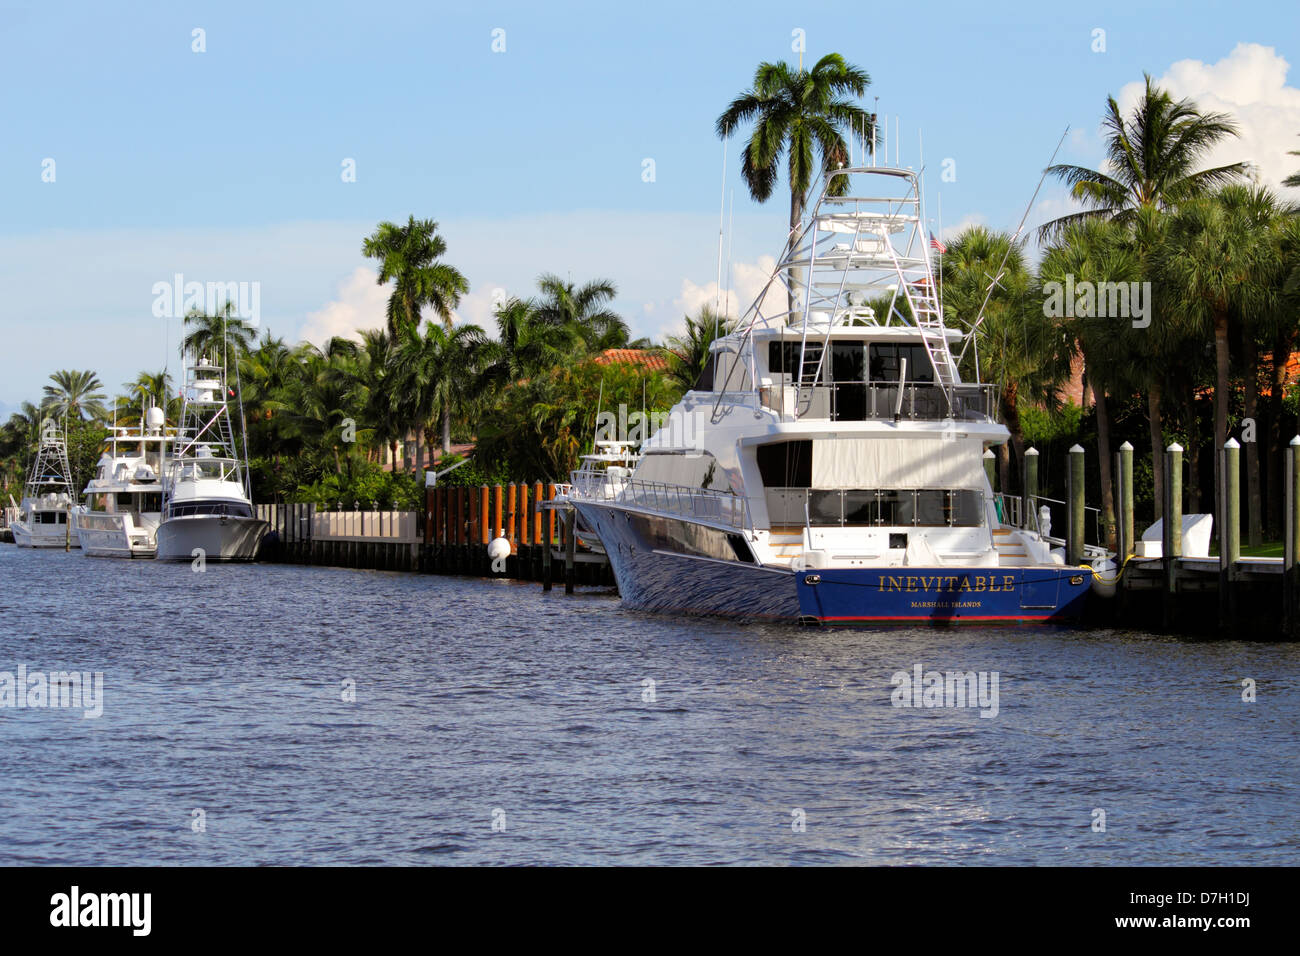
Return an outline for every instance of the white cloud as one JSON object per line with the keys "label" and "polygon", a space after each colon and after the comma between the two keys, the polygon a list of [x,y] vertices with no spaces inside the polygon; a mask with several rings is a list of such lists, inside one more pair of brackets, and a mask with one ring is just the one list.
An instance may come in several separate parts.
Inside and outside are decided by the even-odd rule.
{"label": "white cloud", "polygon": [[954,240],[963,232],[974,226],[987,226],[987,220],[981,213],[967,214],[958,223],[942,227],[940,238],[947,242]]}
{"label": "white cloud", "polygon": [[322,347],[330,339],[336,336],[353,337],[360,331],[382,327],[386,324],[386,305],[390,292],[389,288],[378,283],[376,270],[366,266],[358,266],[348,277],[338,284],[336,298],[320,309],[309,313],[298,333],[298,338]]}
{"label": "white cloud", "polygon": [[743,315],[766,288],[763,305],[764,312],[768,314],[785,310],[785,286],[778,282],[766,285],[778,261],[773,256],[765,255],[752,262],[736,262],[732,267],[732,283],[720,291],[716,280],[699,284],[688,278],[681,279],[680,294],[672,300],[677,314],[659,329],[660,337],[681,332],[684,328],[683,316],[695,316],[704,307],[719,307],[722,312],[733,318]]}
{"label": "white cloud", "polygon": [[[1300,169],[1300,157],[1287,155],[1288,151],[1300,149],[1300,88],[1286,84],[1289,63],[1273,47],[1252,43],[1239,43],[1228,56],[1212,64],[1190,59],[1175,62],[1156,82],[1176,98],[1191,98],[1203,110],[1230,113],[1240,126],[1240,136],[1224,141],[1206,157],[1205,166],[1220,166],[1244,160],[1257,165],[1261,182],[1278,190],[1281,180]],[[1123,112],[1127,114],[1140,96],[1144,84],[1137,82],[1123,86],[1117,99]],[[1285,194],[1295,196],[1294,190],[1282,189]]]}

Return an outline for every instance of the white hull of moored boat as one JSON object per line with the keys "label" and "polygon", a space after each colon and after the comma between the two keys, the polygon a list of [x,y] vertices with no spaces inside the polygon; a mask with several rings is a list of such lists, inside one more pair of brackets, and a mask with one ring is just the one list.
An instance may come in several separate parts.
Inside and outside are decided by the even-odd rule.
{"label": "white hull of moored boat", "polygon": [[90,557],[96,557],[153,559],[156,547],[153,527],[136,525],[132,514],[107,514],[95,512],[86,512],[77,516],[75,531],[83,553]]}
{"label": "white hull of moored boat", "polygon": [[169,561],[192,560],[201,555],[205,561],[251,561],[255,559],[262,539],[269,529],[269,523],[256,518],[224,515],[195,515],[169,519],[159,526],[156,537],[157,543],[156,559]]}
{"label": "white hull of moored boat", "polygon": [[16,545],[23,548],[58,549],[68,547],[77,548],[81,547],[75,535],[69,540],[65,525],[53,525],[49,531],[43,529],[30,530],[23,524],[15,522],[10,527]]}

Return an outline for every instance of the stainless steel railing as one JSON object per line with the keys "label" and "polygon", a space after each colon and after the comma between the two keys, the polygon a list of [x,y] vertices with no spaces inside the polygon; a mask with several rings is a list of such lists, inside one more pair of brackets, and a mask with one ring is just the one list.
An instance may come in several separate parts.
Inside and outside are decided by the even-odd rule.
{"label": "stainless steel railing", "polygon": [[[921,421],[943,421],[949,419],[948,403],[940,386],[933,384],[907,384],[901,388],[895,383],[835,382],[828,384],[804,385],[801,389],[792,384],[769,385],[760,387],[761,404],[770,410],[793,417],[838,420],[893,420],[896,414],[900,420]],[[953,407],[951,418],[958,421],[997,420],[999,388],[995,385],[979,384],[960,384],[951,387]]]}
{"label": "stainless steel railing", "polygon": [[597,474],[573,472],[569,486],[557,486],[557,494],[567,494],[569,498],[616,502],[645,511],[690,518],[741,530],[753,528],[746,499],[731,493],[627,477],[613,477]]}

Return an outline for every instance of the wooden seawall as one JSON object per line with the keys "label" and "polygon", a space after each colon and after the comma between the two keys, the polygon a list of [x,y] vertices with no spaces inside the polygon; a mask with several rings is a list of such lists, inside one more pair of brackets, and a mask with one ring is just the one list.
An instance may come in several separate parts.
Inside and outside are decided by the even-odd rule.
{"label": "wooden seawall", "polygon": [[[324,510],[311,503],[258,504],[256,514],[272,527],[258,560],[358,568],[507,578],[539,582],[549,589],[552,584],[614,586],[612,573],[603,557],[573,548],[573,562],[566,567],[565,556],[569,553],[567,524],[552,510],[539,507],[543,501],[555,499],[555,485],[538,482],[476,487],[446,486],[426,489],[425,511]],[[510,555],[495,564],[488,556],[488,543],[499,536],[510,542]]]}

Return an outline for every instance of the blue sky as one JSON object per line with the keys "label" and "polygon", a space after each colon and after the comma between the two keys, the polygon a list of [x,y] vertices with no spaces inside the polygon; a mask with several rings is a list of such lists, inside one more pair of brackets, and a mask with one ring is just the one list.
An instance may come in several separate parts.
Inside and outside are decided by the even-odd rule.
{"label": "blue sky", "polygon": [[[1202,87],[1246,112],[1252,134],[1240,145],[1270,179],[1300,143],[1300,71],[1285,72],[1299,54],[1300,4],[1234,3],[1230,17],[1214,4],[1133,2],[1058,9],[1039,4],[747,4],[743,15],[722,4],[164,3],[0,3],[0,113],[4,118],[0,202],[0,404],[36,398],[48,373],[59,367],[94,368],[113,391],[140,368],[161,366],[179,327],[151,316],[152,284],[181,272],[187,279],[259,281],[263,325],[292,341],[375,322],[383,299],[360,252],[361,237],[381,219],[436,218],[472,290],[460,317],[489,322],[491,290],[527,295],[538,273],[612,278],[620,288],[618,306],[638,334],[660,335],[711,294],[715,277],[722,150],[713,120],[765,59],[793,59],[792,30],[805,31],[809,61],[833,50],[866,69],[874,79],[865,104],[901,120],[903,165],[919,165],[918,127],[924,136],[929,214],[937,219],[940,188],[945,231],[967,221],[1014,229],[1059,136],[1073,126],[1060,160],[1096,166],[1102,160],[1097,126],[1105,99],[1150,72],[1199,97]],[[741,299],[783,237],[788,193],[757,207],[739,185],[737,143],[732,141],[727,172],[735,196],[734,287]],[[1064,208],[1064,190],[1049,184],[1031,222]],[[954,160],[957,181],[939,184],[938,167],[945,157]],[[356,183],[340,179],[345,159],[356,160]],[[505,52],[492,52],[493,29],[505,30]],[[194,29],[203,29],[206,52],[192,52]],[[655,160],[655,182],[641,178],[645,158]],[[54,159],[55,182],[41,181],[46,159]],[[1095,29],[1105,30],[1105,52],[1093,52]]]}

